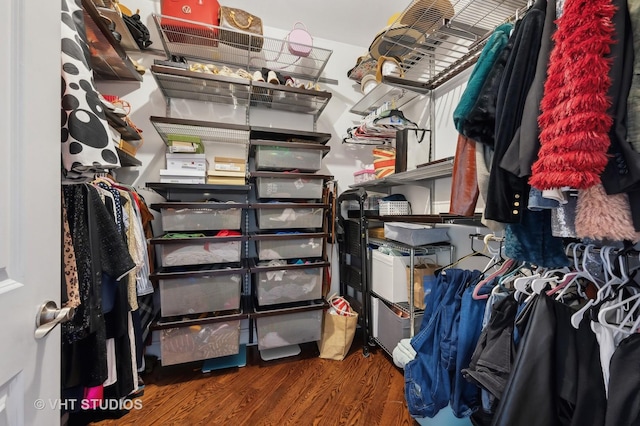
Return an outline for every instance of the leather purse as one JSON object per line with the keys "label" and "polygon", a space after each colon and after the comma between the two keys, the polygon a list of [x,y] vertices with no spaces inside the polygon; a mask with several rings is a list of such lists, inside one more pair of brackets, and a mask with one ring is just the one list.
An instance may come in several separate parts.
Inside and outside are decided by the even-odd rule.
{"label": "leather purse", "polygon": [[[241,9],[222,6],[220,8],[219,22],[220,32],[219,38],[220,42],[237,48],[258,52],[261,51],[264,40],[262,36],[263,32],[262,20],[258,17],[247,12]],[[227,32],[225,29],[233,30]]]}
{"label": "leather purse", "polygon": [[[219,25],[219,12],[220,6],[217,0],[162,0],[161,5],[161,13],[162,15],[160,24],[163,32],[166,37],[170,42],[194,44],[208,46],[217,46],[217,28],[213,28]],[[173,17],[179,19],[171,19]]]}

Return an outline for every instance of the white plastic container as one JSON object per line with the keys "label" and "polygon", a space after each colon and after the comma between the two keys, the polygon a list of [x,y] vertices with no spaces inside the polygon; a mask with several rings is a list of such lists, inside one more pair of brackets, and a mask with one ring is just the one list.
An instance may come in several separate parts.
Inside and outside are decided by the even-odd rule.
{"label": "white plastic container", "polygon": [[256,210],[258,226],[260,230],[287,229],[320,229],[323,225],[324,213],[326,206],[322,204],[288,203],[284,203],[270,204],[269,203],[252,205]]}
{"label": "white plastic container", "polygon": [[245,269],[221,269],[211,271],[176,273],[159,273],[151,277],[159,282],[161,313],[163,317],[221,311],[236,310],[240,308],[241,289],[242,279]]}
{"label": "white plastic container", "polygon": [[300,171],[314,172],[320,170],[322,166],[323,149],[328,149],[321,145],[315,144],[279,143],[273,143],[270,145],[257,145],[255,148],[256,170],[272,170],[276,171],[296,169]]}
{"label": "white plastic container", "polygon": [[312,233],[306,234],[302,233],[300,234],[278,234],[254,235],[250,238],[256,241],[258,256],[259,260],[286,259],[322,257],[323,251],[323,240],[327,234],[317,233]]}
{"label": "white plastic container", "polygon": [[302,265],[299,267],[293,267],[289,265],[278,268],[274,267],[252,268],[252,270],[255,274],[255,281],[257,300],[259,306],[264,306],[287,303],[316,300],[322,298],[323,269],[326,264],[323,262],[317,265]]}
{"label": "white plastic container", "polygon": [[[387,301],[395,303],[406,302],[408,301],[406,269],[410,262],[410,256],[394,256],[383,253],[377,250],[372,250],[372,275],[371,277],[372,291]],[[414,263],[417,264],[425,257],[414,256]]]}
{"label": "white plastic container", "polygon": [[163,366],[178,364],[237,354],[239,354],[240,320],[224,322],[219,322],[166,329],[161,330],[160,337],[161,360]]}
{"label": "white plastic container", "polygon": [[256,318],[256,325],[258,337],[258,349],[263,350],[303,343],[317,341],[321,338],[322,315],[323,309],[321,309],[277,315],[264,316]]}
{"label": "white plastic container", "polygon": [[260,172],[256,172],[251,175],[256,177],[257,191],[258,198],[270,199],[314,199],[318,200],[322,198],[323,187],[325,176],[312,174],[294,173]]}
{"label": "white plastic container", "polygon": [[152,208],[160,208],[161,216],[162,229],[167,232],[180,231],[210,231],[227,229],[230,230],[240,230],[242,225],[243,209],[248,204],[222,203],[163,203],[152,205]]}
{"label": "white plastic container", "polygon": [[152,239],[151,243],[155,245],[157,254],[159,258],[162,267],[169,267],[195,265],[225,263],[233,263],[240,262],[243,243],[247,237],[193,237],[195,238],[164,239],[160,238]]}

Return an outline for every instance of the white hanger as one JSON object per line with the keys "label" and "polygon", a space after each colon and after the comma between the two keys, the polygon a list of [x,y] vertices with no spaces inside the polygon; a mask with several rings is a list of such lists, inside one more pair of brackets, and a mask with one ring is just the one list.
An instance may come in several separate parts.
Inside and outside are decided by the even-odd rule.
{"label": "white hanger", "polygon": [[[640,296],[640,292],[633,290],[636,292],[629,297],[611,305],[601,308],[598,314],[598,322],[603,326],[622,333],[629,335],[637,332],[640,325]],[[615,316],[615,322],[608,322],[611,316]],[[627,308],[631,302],[634,305],[630,308]]]}
{"label": "white hanger", "polygon": [[[584,278],[598,285],[596,278],[592,275],[586,267],[586,262],[590,249],[596,246],[592,244],[584,246],[583,244],[577,244],[573,247],[574,265],[576,272],[570,282],[566,284],[558,294],[555,300],[561,301],[573,284],[576,284],[578,293],[581,297],[586,297],[578,280],[580,278]],[[578,259],[580,259],[576,251],[581,248],[583,246],[583,251],[582,262]]]}

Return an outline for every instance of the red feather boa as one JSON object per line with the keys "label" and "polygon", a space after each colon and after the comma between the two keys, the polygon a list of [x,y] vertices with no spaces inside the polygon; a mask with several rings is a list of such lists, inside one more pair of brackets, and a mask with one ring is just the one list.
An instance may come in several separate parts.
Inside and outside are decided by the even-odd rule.
{"label": "red feather boa", "polygon": [[611,0],[566,0],[563,15],[557,21],[558,28],[553,37],[555,44],[551,52],[538,123],[540,127],[540,148],[537,161],[533,165],[529,184],[541,190],[567,186],[579,189],[585,189],[600,183],[600,176],[608,161],[607,151],[610,144],[609,132],[613,119],[606,113],[612,102],[606,95],[611,85],[610,76],[611,61],[607,56],[613,43],[614,27],[612,19],[616,9]]}

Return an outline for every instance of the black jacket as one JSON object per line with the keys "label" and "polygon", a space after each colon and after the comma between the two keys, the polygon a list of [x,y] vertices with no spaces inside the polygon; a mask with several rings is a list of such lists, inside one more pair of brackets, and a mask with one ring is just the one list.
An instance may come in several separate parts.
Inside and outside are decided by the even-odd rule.
{"label": "black jacket", "polygon": [[500,84],[496,101],[495,139],[494,155],[491,167],[485,213],[486,219],[507,223],[520,223],[522,209],[526,207],[526,202],[528,195],[528,186],[524,179],[516,177],[499,166],[520,125],[526,98],[534,78],[545,20],[547,0],[537,0],[532,8],[527,12],[522,21],[512,36],[514,40],[513,50],[507,62]]}

